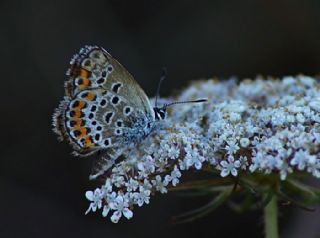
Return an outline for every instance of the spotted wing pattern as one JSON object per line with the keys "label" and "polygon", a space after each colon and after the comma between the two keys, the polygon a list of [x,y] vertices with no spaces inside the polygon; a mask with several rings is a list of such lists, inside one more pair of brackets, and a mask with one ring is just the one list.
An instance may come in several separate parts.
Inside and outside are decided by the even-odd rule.
{"label": "spotted wing pattern", "polygon": [[[71,65],[67,73],[68,78],[65,84],[65,97],[54,115],[53,119],[54,131],[59,135],[61,139],[69,141],[73,147],[75,154],[84,156],[89,155],[97,151],[103,151],[103,160],[116,159],[130,142],[134,142],[146,136],[151,130],[151,123],[155,121],[153,110],[145,93],[123,66],[119,63],[106,51],[103,48],[94,46],[87,46],[72,58]],[[99,160],[100,168],[104,162]]]}

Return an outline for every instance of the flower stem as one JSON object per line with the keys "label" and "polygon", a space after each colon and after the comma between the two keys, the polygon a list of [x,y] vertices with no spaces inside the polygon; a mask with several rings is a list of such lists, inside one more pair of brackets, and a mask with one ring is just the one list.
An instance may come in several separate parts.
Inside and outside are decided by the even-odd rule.
{"label": "flower stem", "polygon": [[277,238],[279,237],[278,230],[278,212],[277,199],[276,195],[273,195],[271,199],[267,205],[264,209],[265,230],[265,238]]}

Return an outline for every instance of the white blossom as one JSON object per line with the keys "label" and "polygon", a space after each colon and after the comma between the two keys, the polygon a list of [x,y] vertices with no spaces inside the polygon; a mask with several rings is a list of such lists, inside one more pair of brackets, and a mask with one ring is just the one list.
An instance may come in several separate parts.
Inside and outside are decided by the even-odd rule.
{"label": "white blossom", "polygon": [[142,189],[137,193],[136,194],[135,198],[138,205],[140,207],[144,204],[149,204],[150,196],[151,192],[150,190],[146,190]]}
{"label": "white blossom", "polygon": [[238,173],[237,169],[241,166],[241,162],[239,160],[235,160],[233,156],[229,156],[227,161],[224,160],[220,162],[221,167],[222,167],[220,175],[223,177],[225,177],[229,175],[230,173],[234,176],[237,176],[238,174]]}
{"label": "white blossom", "polygon": [[152,183],[156,190],[161,192],[162,193],[167,193],[166,184],[167,186],[168,182],[164,180],[162,182],[162,179],[160,175],[157,175],[155,179],[156,180],[152,180]]}
{"label": "white blossom", "polygon": [[232,140],[228,141],[227,142],[227,146],[224,148],[228,151],[226,152],[231,155],[236,153],[240,148],[237,143],[236,141]]}
{"label": "white blossom", "polygon": [[[296,172],[305,173],[320,179],[320,82],[310,77],[304,76],[293,77],[289,76],[280,80],[272,79],[264,80],[260,77],[254,80],[244,80],[238,85],[234,79],[222,81],[209,80],[195,83],[183,91],[175,100],[180,101],[193,100],[199,98],[207,98],[208,102],[204,103],[176,105],[169,109],[167,119],[155,123],[154,130],[142,140],[134,143],[123,150],[120,158],[116,160],[110,172],[105,178],[104,184],[93,191],[86,191],[86,197],[90,204],[86,213],[101,210],[104,217],[111,216],[112,222],[117,222],[123,216],[129,219],[133,216],[132,208],[136,206],[140,207],[149,204],[152,195],[158,192],[165,193],[171,188],[179,185],[186,170],[201,172],[206,169],[220,173],[221,179],[230,176],[244,176],[248,173],[253,174],[276,175],[282,180],[286,180],[289,174],[294,176]],[[159,105],[173,101],[161,98]],[[153,98],[150,104],[154,104]]]}
{"label": "white blossom", "polygon": [[111,217],[111,221],[115,223],[117,223],[123,214],[127,219],[131,219],[133,215],[132,211],[128,208],[128,202],[127,198],[121,195],[118,195],[115,200],[111,203],[110,204],[110,208],[116,211],[114,211],[112,216]]}
{"label": "white blossom", "polygon": [[86,214],[91,211],[95,212],[96,210],[101,208],[102,206],[103,193],[102,192],[98,187],[94,192],[90,191],[87,191],[85,194],[86,198],[91,202],[89,207],[87,211],[86,210]]}
{"label": "white blossom", "polygon": [[241,137],[240,142],[241,147],[244,147],[245,148],[249,146],[250,142],[251,141],[247,138],[242,138]]}

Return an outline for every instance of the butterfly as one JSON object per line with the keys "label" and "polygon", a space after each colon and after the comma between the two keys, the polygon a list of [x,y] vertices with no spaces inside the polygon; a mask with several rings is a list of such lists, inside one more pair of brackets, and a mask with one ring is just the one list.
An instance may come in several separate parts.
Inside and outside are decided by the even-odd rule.
{"label": "butterfly", "polygon": [[[59,106],[55,111],[52,121],[53,127],[53,131],[57,134],[59,139],[67,141],[72,146],[74,155],[84,157],[99,152],[99,156],[95,163],[90,179],[94,179],[105,173],[115,162],[130,144],[136,144],[150,134],[157,122],[166,118],[166,110],[168,106],[179,103],[186,103],[184,102],[175,102],[158,107],[156,97],[156,106],[152,106],[146,94],[128,71],[103,48],[98,46],[86,46],[80,50],[79,53],[74,55],[70,62],[70,66],[66,73],[67,77],[65,84],[65,95]],[[202,102],[207,101],[204,99],[186,102]],[[160,87],[160,82],[157,94],[158,95]]]}

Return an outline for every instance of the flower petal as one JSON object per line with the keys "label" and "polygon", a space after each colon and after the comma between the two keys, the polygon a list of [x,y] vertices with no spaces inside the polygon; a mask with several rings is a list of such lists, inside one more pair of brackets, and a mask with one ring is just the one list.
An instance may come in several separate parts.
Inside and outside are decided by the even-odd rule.
{"label": "flower petal", "polygon": [[87,200],[92,201],[93,201],[93,197],[94,193],[91,191],[86,191],[85,195],[87,199]]}
{"label": "flower petal", "polygon": [[221,177],[225,177],[229,175],[230,171],[227,169],[222,169],[220,175]]}
{"label": "flower petal", "polygon": [[113,223],[118,223],[119,219],[121,218],[122,214],[120,211],[115,211],[111,217],[112,218],[110,218]]}
{"label": "flower petal", "polygon": [[123,209],[123,214],[127,219],[131,219],[133,217],[133,213],[130,209],[126,208]]}

